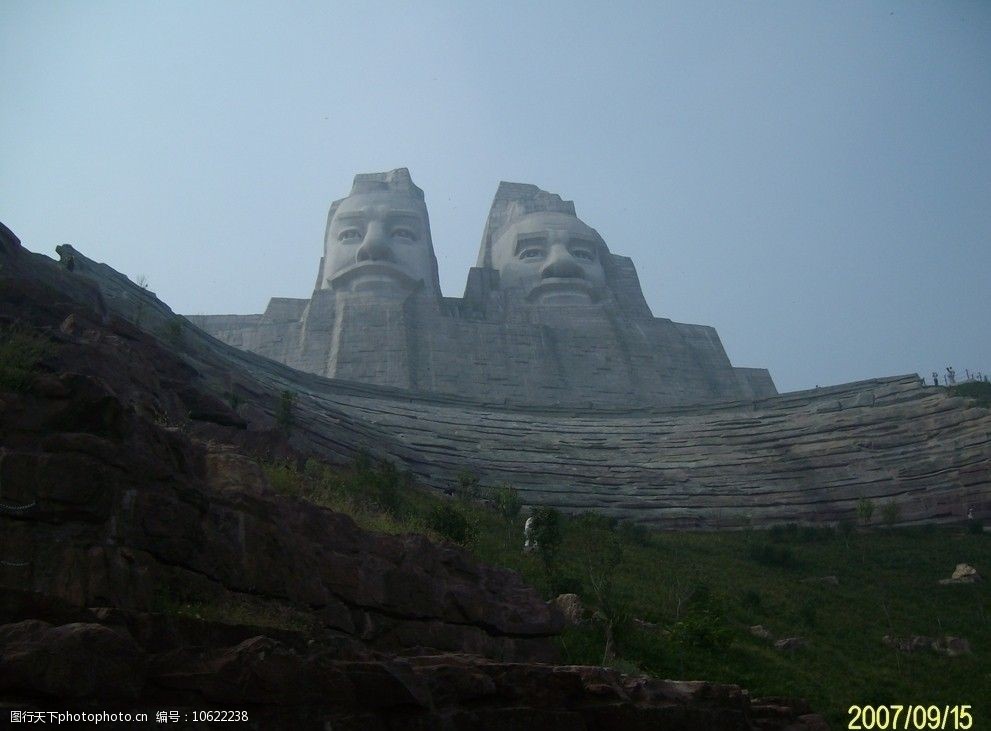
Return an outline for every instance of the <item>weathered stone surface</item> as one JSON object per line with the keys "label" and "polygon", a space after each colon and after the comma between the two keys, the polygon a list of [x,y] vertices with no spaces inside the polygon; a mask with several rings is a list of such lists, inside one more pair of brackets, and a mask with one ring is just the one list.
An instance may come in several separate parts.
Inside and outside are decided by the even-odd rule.
{"label": "weathered stone surface", "polygon": [[567,623],[571,625],[578,625],[584,622],[587,618],[587,611],[578,595],[571,593],[558,595],[553,602],[563,615]]}
{"label": "weathered stone surface", "polygon": [[774,648],[781,651],[788,652],[794,652],[806,648],[808,645],[808,641],[800,637],[790,637],[780,639],[774,642]]}
{"label": "weathered stone surface", "polygon": [[975,583],[982,580],[982,578],[975,568],[965,563],[961,563],[956,566],[952,575],[949,579],[944,579],[940,580],[939,584],[964,584]]}
{"label": "weathered stone surface", "polygon": [[59,698],[82,698],[100,695],[110,698],[135,698],[144,683],[144,668],[139,656],[139,648],[127,634],[96,623],[76,623],[54,626],[39,620],[27,620],[0,626],[0,692],[38,693]]}
{"label": "weathered stone surface", "polygon": [[471,269],[463,299],[441,296],[423,192],[413,184],[406,169],[356,176],[351,194],[331,205],[316,288],[309,299],[274,298],[264,314],[192,316],[188,320],[225,342],[314,374],[407,389],[419,394],[466,394],[499,404],[601,406],[671,405],[769,396],[777,392],[766,369],[732,367],[714,328],[654,318],[644,299],[635,269],[629,258],[613,255],[597,232],[578,219],[573,203],[531,185],[500,183],[483,236],[477,267]]}
{"label": "weathered stone surface", "polygon": [[948,635],[935,638],[924,636],[899,637],[886,635],[881,639],[885,645],[902,652],[916,652],[922,650],[929,650],[950,657],[956,657],[971,653],[970,643],[967,639]]}
{"label": "weathered stone surface", "polygon": [[771,641],[773,637],[770,631],[762,625],[754,625],[749,628],[750,634],[761,639]]}
{"label": "weathered stone surface", "polygon": [[965,638],[955,637],[951,636],[939,637],[933,642],[932,647],[935,652],[951,657],[956,657],[971,653],[970,642]]}

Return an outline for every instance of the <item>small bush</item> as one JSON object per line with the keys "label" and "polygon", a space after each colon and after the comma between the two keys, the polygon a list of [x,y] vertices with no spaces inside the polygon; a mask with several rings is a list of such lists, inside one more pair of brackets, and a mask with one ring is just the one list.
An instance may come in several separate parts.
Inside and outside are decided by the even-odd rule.
{"label": "small bush", "polygon": [[554,575],[551,579],[551,588],[555,594],[573,594],[582,595],[584,592],[584,587],[582,581],[574,576],[564,575]]}
{"label": "small bush", "polygon": [[949,388],[951,394],[968,398],[975,399],[977,404],[987,408],[991,408],[991,383],[979,382],[968,382]]}
{"label": "small bush", "polygon": [[649,545],[650,530],[645,525],[628,521],[624,521],[619,524],[619,531],[620,535],[624,541],[632,545],[640,547],[645,547]]}
{"label": "small bush", "polygon": [[353,469],[358,472],[365,472],[371,470],[373,461],[369,453],[363,449],[359,449],[355,455],[353,461]]}
{"label": "small bush", "polygon": [[395,516],[400,512],[402,501],[399,489],[400,481],[400,473],[393,463],[384,460],[372,475],[371,482],[375,492],[375,499],[381,509],[388,514]]}
{"label": "small bush", "polygon": [[705,610],[691,613],[682,620],[674,624],[671,629],[671,638],[679,643],[687,646],[720,651],[728,649],[733,641],[733,635],[722,616],[709,610]]}
{"label": "small bush", "polygon": [[464,500],[476,500],[479,496],[479,479],[475,474],[465,468],[457,475],[457,496]]}
{"label": "small bush", "polygon": [[881,511],[882,520],[886,526],[892,527],[900,519],[901,511],[900,505],[892,501],[890,501],[882,506]]}
{"label": "small bush", "polygon": [[519,491],[507,483],[504,483],[495,490],[494,501],[497,511],[502,517],[508,521],[514,520],[519,514],[522,507],[522,502]]}
{"label": "small bush", "polygon": [[868,498],[861,497],[857,503],[857,514],[859,519],[864,526],[869,525],[875,510],[874,502]]}
{"label": "small bush", "polygon": [[757,543],[750,546],[749,553],[749,557],[756,562],[766,566],[789,567],[795,565],[795,557],[792,549],[786,546],[778,546]]}
{"label": "small bush", "polygon": [[0,388],[17,391],[24,391],[30,386],[32,373],[42,359],[54,351],[54,344],[42,337],[15,326],[0,331]]}
{"label": "small bush", "polygon": [[590,530],[615,531],[619,523],[617,518],[590,511],[586,511],[576,516],[572,519],[572,525],[579,530]]}
{"label": "small bush", "polygon": [[816,626],[817,617],[816,602],[811,598],[806,600],[798,610],[798,617],[803,624],[809,628]]}
{"label": "small bush", "polygon": [[782,525],[774,525],[768,531],[768,537],[772,542],[777,543],[793,542],[797,540],[799,533],[798,525],[793,523]]}
{"label": "small bush", "polygon": [[175,316],[167,323],[166,330],[166,335],[169,341],[174,347],[178,347],[182,343],[183,335],[183,320],[179,316]]}
{"label": "small bush", "polygon": [[271,486],[278,492],[287,495],[298,497],[302,495],[302,487],[299,474],[294,465],[288,462],[281,462],[279,463],[269,464],[263,465],[263,470]]}
{"label": "small bush", "polygon": [[749,589],[743,592],[740,597],[740,604],[745,609],[755,613],[763,610],[763,602],[761,594],[757,590]]}
{"label": "small bush", "polygon": [[561,515],[556,509],[549,507],[538,507],[533,512],[532,536],[537,544],[537,550],[548,571],[555,561],[562,540]]}
{"label": "small bush", "polygon": [[837,523],[837,530],[841,536],[847,539],[854,532],[855,524],[850,518],[844,518]]}
{"label": "small bush", "polygon": [[969,533],[974,534],[982,534],[984,531],[984,526],[982,521],[978,519],[970,519],[967,523],[967,529]]}
{"label": "small bush", "polygon": [[294,407],[296,396],[294,392],[287,390],[281,393],[279,402],[276,413],[276,421],[278,425],[287,436],[291,434],[294,424]]}
{"label": "small bush", "polygon": [[465,514],[457,508],[448,504],[442,504],[434,507],[429,514],[426,521],[428,527],[445,539],[464,546],[472,545],[476,538],[477,529]]}

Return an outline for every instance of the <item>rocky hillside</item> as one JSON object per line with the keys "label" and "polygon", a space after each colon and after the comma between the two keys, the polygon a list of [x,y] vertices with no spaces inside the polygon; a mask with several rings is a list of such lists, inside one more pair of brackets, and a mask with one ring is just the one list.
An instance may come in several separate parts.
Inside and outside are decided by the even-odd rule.
{"label": "rocky hillside", "polygon": [[798,701],[755,701],[735,686],[642,679],[601,668],[558,666],[553,638],[563,621],[516,573],[483,565],[458,547],[435,544],[418,535],[388,536],[361,531],[348,517],[273,492],[255,457],[344,456],[379,434],[343,405],[318,432],[312,406],[299,408],[291,442],[278,397],[292,373],[258,370],[181,324],[150,294],[68,252],[64,266],[25,251],[8,230],[0,231],[0,328],[3,332],[0,392],[0,706],[4,710],[116,710],[134,713],[179,708],[187,727],[198,727],[188,714],[209,708],[245,711],[250,728],[548,728],[797,729],[821,727],[821,721]]}

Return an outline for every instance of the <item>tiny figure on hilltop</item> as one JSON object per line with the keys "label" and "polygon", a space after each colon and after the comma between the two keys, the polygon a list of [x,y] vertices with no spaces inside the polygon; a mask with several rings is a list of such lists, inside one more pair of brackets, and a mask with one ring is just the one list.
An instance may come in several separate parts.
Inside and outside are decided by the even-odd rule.
{"label": "tiny figure on hilltop", "polygon": [[932,372],[933,385],[935,386],[939,386],[938,375],[936,371]]}
{"label": "tiny figure on hilltop", "polygon": [[955,372],[951,365],[946,368],[946,381],[947,385],[955,385]]}

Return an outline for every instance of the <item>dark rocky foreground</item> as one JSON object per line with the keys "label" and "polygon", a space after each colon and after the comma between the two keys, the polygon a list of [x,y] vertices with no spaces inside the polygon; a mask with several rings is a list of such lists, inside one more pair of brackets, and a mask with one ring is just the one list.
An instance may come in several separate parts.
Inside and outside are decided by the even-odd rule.
{"label": "dark rocky foreground", "polygon": [[[192,332],[169,330],[168,312],[147,292],[135,323],[120,316],[119,291],[22,249],[5,228],[0,239],[0,326],[52,344],[22,389],[0,391],[0,710],[103,710],[247,710],[251,728],[332,728],[793,729],[822,728],[822,722],[799,701],[755,701],[737,686],[641,679],[602,668],[559,666],[551,639],[561,628],[563,619],[513,572],[482,565],[458,548],[433,544],[420,536],[383,536],[362,531],[348,517],[272,492],[253,457],[299,456],[317,439],[309,430],[290,445],[271,424],[280,382],[260,377]],[[320,432],[324,455],[351,451],[362,428],[341,406],[338,425]],[[184,601],[188,606],[237,607],[243,612],[222,623],[175,611]],[[239,393],[244,404],[236,411],[218,395],[218,384]]]}

